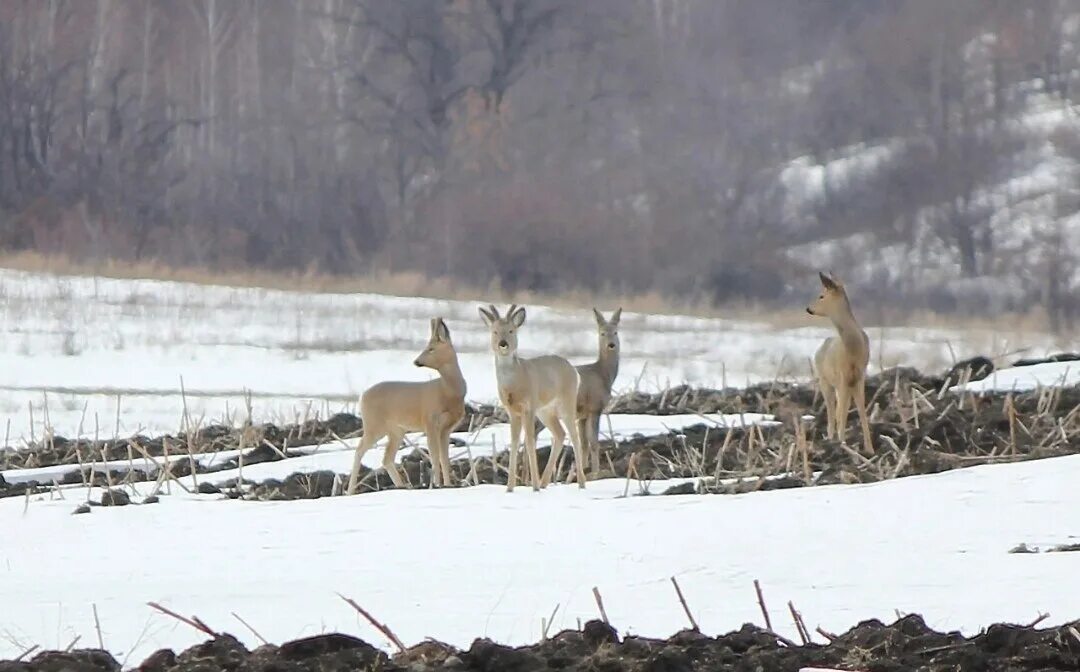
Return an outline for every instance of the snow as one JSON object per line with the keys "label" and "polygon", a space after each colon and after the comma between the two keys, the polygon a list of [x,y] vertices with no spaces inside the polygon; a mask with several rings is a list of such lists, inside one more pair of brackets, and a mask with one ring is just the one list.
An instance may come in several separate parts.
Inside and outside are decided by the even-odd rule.
{"label": "snow", "polygon": [[[289,422],[356,409],[356,398],[370,385],[385,379],[424,380],[434,374],[411,365],[426,340],[430,316],[445,316],[459,352],[470,401],[491,402],[496,398],[494,368],[485,329],[475,310],[479,302],[356,294],[319,294],[154,281],[69,277],[0,270],[0,428],[13,446],[43,436],[48,425],[58,435],[87,437],[175,432],[180,428],[185,400],[192,422],[238,422],[246,416],[244,393],[250,391],[254,421]],[[810,360],[822,339],[833,332],[827,322],[805,315],[802,304],[791,306],[790,326],[782,328],[758,321],[625,312],[621,322],[622,362],[615,391],[657,390],[682,383],[712,387],[740,386],[774,379],[807,380]],[[874,351],[870,370],[902,364],[930,370],[945,369],[955,358],[1015,350],[1019,335],[994,329],[869,328]],[[530,305],[521,337],[523,355],[557,352],[580,364],[596,358],[595,324],[591,312]],[[1053,339],[1028,333],[1023,343],[1033,355],[1053,349]],[[816,290],[808,278],[807,298]]]}
{"label": "snow", "polygon": [[1068,387],[1080,385],[1080,361],[1066,361],[1064,362],[1051,362],[1019,367],[1008,368],[997,370],[985,379],[955,387],[954,390],[978,393],[999,392],[1022,392],[1044,387]]}
{"label": "snow", "polygon": [[868,617],[891,620],[895,610],[923,613],[932,627],[973,632],[995,621],[1029,622],[1039,611],[1050,611],[1049,626],[1076,616],[1073,595],[1065,589],[1076,573],[1071,554],[1013,555],[1006,551],[1020,542],[1043,545],[1073,542],[1080,523],[1080,455],[1005,465],[992,465],[866,485],[830,486],[731,495],[622,497],[625,480],[593,481],[585,491],[559,484],[539,493],[485,486],[446,490],[391,491],[357,496],[286,502],[223,501],[211,496],[175,494],[154,505],[94,509],[89,515],[70,515],[87,490],[65,487],[63,494],[0,500],[0,563],[5,603],[19,607],[0,611],[0,659],[12,657],[31,645],[63,648],[78,635],[83,643],[96,642],[92,609],[96,604],[105,645],[130,667],[161,646],[180,648],[201,640],[199,633],[145,607],[150,600],[235,634],[250,647],[258,643],[230,614],[236,612],[272,642],[329,631],[352,633],[388,648],[388,644],[334,594],[349,595],[389,626],[409,645],[430,636],[462,647],[481,635],[514,645],[538,640],[541,620],[558,604],[555,630],[595,616],[591,588],[599,587],[612,622],[624,633],[665,636],[687,625],[668,578],[675,575],[704,632],[721,633],[761,619],[751,583],[759,578],[781,634],[796,636],[779,611],[786,600],[793,600],[811,626],[839,632]]}

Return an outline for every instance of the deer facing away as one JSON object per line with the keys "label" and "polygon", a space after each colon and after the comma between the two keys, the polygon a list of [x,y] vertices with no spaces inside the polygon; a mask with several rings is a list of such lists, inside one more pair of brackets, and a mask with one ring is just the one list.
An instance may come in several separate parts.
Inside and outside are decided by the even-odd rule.
{"label": "deer facing away", "polygon": [[[491,348],[495,358],[497,384],[500,400],[510,417],[511,433],[507,491],[512,491],[516,483],[518,454],[522,430],[524,429],[528,468],[534,491],[546,486],[553,477],[567,432],[573,445],[578,485],[585,488],[585,480],[580,440],[576,422],[576,405],[579,382],[577,370],[564,358],[553,355],[525,358],[517,356],[518,331],[525,321],[525,309],[512,304],[504,318],[493,305],[478,308],[480,315],[491,331]],[[550,456],[542,476],[539,472],[535,425],[537,417],[551,433],[553,441]]]}
{"label": "deer facing away", "polygon": [[618,373],[620,352],[620,344],[618,329],[622,308],[617,309],[609,320],[605,319],[602,313],[594,308],[593,313],[596,321],[598,337],[598,359],[593,363],[576,366],[580,379],[577,400],[577,426],[583,450],[588,456],[590,472],[595,475],[600,469],[599,429],[600,419],[611,398],[612,387]]}
{"label": "deer facing away", "polygon": [[359,400],[364,433],[355,454],[348,489],[349,495],[356,492],[362,457],[383,436],[389,437],[382,465],[397,488],[405,485],[394,459],[406,432],[423,431],[426,435],[432,462],[432,481],[434,485],[452,485],[449,458],[449,435],[465,415],[464,400],[467,388],[447,326],[441,318],[432,318],[429,342],[413,363],[418,367],[427,367],[435,370],[441,375],[438,379],[422,382],[389,381],[376,384],[365,391]]}
{"label": "deer facing away", "polygon": [[853,398],[857,408],[863,435],[863,450],[868,455],[874,453],[867,414],[865,392],[865,376],[869,358],[869,339],[856,320],[844,287],[836,278],[819,273],[823,291],[806,309],[809,314],[828,318],[837,330],[837,336],[826,338],[815,354],[814,367],[826,408],[828,437],[844,441],[850,403]]}

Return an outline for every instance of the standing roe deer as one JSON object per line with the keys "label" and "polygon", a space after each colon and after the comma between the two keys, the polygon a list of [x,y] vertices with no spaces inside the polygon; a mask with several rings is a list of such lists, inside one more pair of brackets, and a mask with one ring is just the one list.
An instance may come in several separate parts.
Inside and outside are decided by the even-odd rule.
{"label": "standing roe deer", "polygon": [[[517,331],[526,319],[525,309],[512,305],[504,318],[494,306],[479,307],[479,313],[491,330],[491,348],[494,354],[499,397],[510,418],[511,432],[507,491],[512,491],[516,483],[518,454],[521,431],[525,430],[525,446],[533,489],[538,490],[548,484],[553,476],[568,430],[574,451],[578,485],[585,488],[583,458],[576,420],[576,404],[579,381],[577,370],[564,358],[552,354],[531,358],[520,358],[517,354]],[[553,436],[550,458],[541,477],[539,471],[536,444],[535,420],[537,416]]]}
{"label": "standing roe deer", "polygon": [[415,366],[432,368],[441,375],[438,379],[422,382],[381,382],[366,390],[359,401],[364,433],[355,454],[348,489],[349,494],[355,494],[362,457],[383,435],[389,437],[382,465],[397,488],[405,485],[394,459],[405,433],[411,431],[425,431],[432,463],[432,485],[450,485],[449,435],[465,415],[464,399],[467,389],[449,331],[442,318],[432,318],[429,342],[414,362]]}
{"label": "standing roe deer", "polygon": [[869,339],[854,317],[849,299],[843,285],[836,279],[819,272],[823,292],[806,309],[809,314],[830,318],[839,335],[827,338],[816,352],[814,360],[816,373],[825,403],[829,438],[838,437],[842,443],[845,439],[846,427],[851,398],[854,397],[860,420],[863,437],[863,449],[866,454],[873,454],[865,397],[865,374],[869,359]]}
{"label": "standing roe deer", "polygon": [[611,398],[612,387],[618,373],[620,352],[620,344],[618,329],[622,308],[618,308],[613,314],[610,320],[606,320],[602,314],[594,308],[593,311],[597,326],[599,355],[597,361],[576,367],[580,378],[577,400],[577,418],[578,430],[583,449],[589,458],[590,472],[595,475],[599,470],[599,430],[600,418]]}

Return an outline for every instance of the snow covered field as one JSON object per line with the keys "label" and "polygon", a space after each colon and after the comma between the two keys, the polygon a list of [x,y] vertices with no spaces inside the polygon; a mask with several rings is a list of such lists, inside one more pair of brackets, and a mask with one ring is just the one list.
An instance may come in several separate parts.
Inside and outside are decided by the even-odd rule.
{"label": "snow covered field", "polygon": [[[412,367],[412,361],[426,340],[430,316],[444,315],[452,331],[469,387],[469,400],[494,401],[494,374],[486,333],[476,311],[478,303],[354,294],[314,294],[149,281],[54,276],[0,270],[0,432],[10,432],[9,443],[41,436],[47,423],[60,435],[99,434],[176,431],[182,424],[181,379],[191,415],[209,422],[243,418],[243,391],[251,390],[255,420],[291,421],[299,417],[355,409],[355,398],[370,384],[386,378],[423,380],[432,373]],[[622,320],[623,361],[616,389],[656,389],[685,382],[714,387],[809,375],[808,361],[830,327],[806,315],[804,326],[782,330],[757,322],[626,313]],[[872,329],[872,369],[902,364],[938,371],[957,359],[974,354],[1000,354],[1024,347],[1029,355],[1043,354],[1056,346],[1051,337],[995,331],[924,329]],[[531,306],[520,344],[525,354],[552,351],[582,363],[596,357],[592,313]],[[797,305],[791,312],[799,320],[803,306]]]}
{"label": "snow covered field", "polygon": [[[130,667],[159,647],[181,648],[202,639],[199,633],[145,606],[150,600],[257,644],[233,611],[273,642],[332,630],[353,633],[383,646],[387,643],[334,594],[351,596],[385,622],[409,645],[430,636],[463,646],[479,635],[510,643],[533,642],[557,604],[553,631],[596,616],[591,587],[600,588],[611,620],[624,632],[663,636],[687,625],[669,579],[676,576],[703,631],[716,634],[760,618],[751,582],[760,579],[780,632],[795,636],[781,608],[792,599],[812,626],[841,631],[867,617],[893,618],[894,610],[923,612],[932,627],[973,631],[994,621],[1030,621],[1042,610],[1058,623],[1078,616],[1068,585],[1075,574],[1074,554],[1013,555],[1006,552],[1020,542],[1038,546],[1074,542],[1080,528],[1080,456],[980,467],[866,485],[817,487],[736,495],[638,496],[639,486],[618,479],[507,494],[501,487],[398,491],[314,500],[251,503],[173,490],[159,504],[95,509],[88,515],[70,515],[78,504],[102,493],[71,485],[41,496],[0,499],[0,660],[32,647],[96,646],[95,604],[105,646]],[[256,419],[284,420],[353,407],[356,394],[382,378],[422,379],[429,374],[410,365],[426,338],[428,317],[445,315],[458,345],[473,401],[494,399],[494,373],[475,303],[354,295],[306,294],[141,281],[62,278],[2,271],[0,412],[9,419],[13,443],[34,433],[40,437],[46,419],[62,435],[98,431],[105,437],[116,431],[118,395],[120,433],[174,431],[180,426],[182,377],[190,412],[209,421],[242,417],[242,391],[251,389]],[[624,314],[621,332],[625,357],[617,388],[657,388],[684,382],[715,386],[806,375],[806,362],[827,330],[820,322],[782,331],[760,322]],[[955,357],[1025,350],[1031,356],[1062,346],[1043,336],[919,329],[872,330],[874,368],[899,364],[941,369]],[[531,306],[521,342],[528,353],[552,350],[585,362],[594,356],[593,322],[590,313]],[[325,469],[346,473],[355,441],[306,448],[303,457],[245,467],[244,478],[263,479]],[[601,428],[617,437],[661,433],[691,424],[771,423],[771,416],[612,416]],[[985,391],[1080,382],[1076,362],[1003,370],[967,389]],[[479,455],[506,446],[507,427],[496,425],[459,438]],[[9,483],[60,478],[70,466],[2,472]],[[199,474],[199,481],[224,482],[238,473]],[[381,448],[364,457],[369,467],[381,463]],[[651,492],[662,492],[671,482],[653,482]],[[200,456],[209,463],[232,455]],[[145,495],[153,483],[135,485]]]}
{"label": "snow covered field", "polygon": [[1039,461],[980,467],[859,486],[827,486],[727,496],[623,497],[624,481],[595,481],[585,491],[558,485],[540,493],[483,486],[451,490],[394,491],[350,497],[270,503],[221,501],[215,496],[173,494],[155,505],[95,509],[89,515],[70,515],[87,491],[68,487],[64,498],[0,499],[0,596],[0,660],[34,646],[64,648],[78,635],[81,645],[96,645],[92,605],[97,606],[105,647],[132,666],[158,647],[182,647],[201,640],[199,633],[145,606],[150,600],[238,635],[250,647],[258,643],[231,614],[235,612],[272,641],[331,631],[354,633],[384,647],[389,645],[334,594],[349,595],[394,629],[408,645],[429,636],[463,646],[479,635],[514,644],[538,640],[541,620],[558,604],[554,631],[596,616],[591,587],[600,587],[610,619],[624,632],[665,636],[687,625],[668,578],[676,576],[703,631],[716,634],[760,619],[751,581],[760,579],[780,632],[795,637],[782,608],[791,598],[811,625],[840,631],[867,617],[894,618],[894,610],[923,612],[932,627],[973,631],[994,621],[1028,621],[1045,610],[1054,624],[1077,616],[1071,585],[1077,571],[1075,554],[1015,555],[1006,552],[1021,541],[1036,546],[1075,542],[1080,525],[1080,456]]}

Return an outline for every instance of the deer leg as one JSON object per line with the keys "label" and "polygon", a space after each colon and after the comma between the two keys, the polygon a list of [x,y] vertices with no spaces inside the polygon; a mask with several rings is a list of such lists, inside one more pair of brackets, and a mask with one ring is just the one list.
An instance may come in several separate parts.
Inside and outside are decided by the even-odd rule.
{"label": "deer leg", "polygon": [[835,388],[823,378],[819,378],[819,385],[822,395],[826,411],[827,425],[827,438],[831,439],[835,438],[836,427],[835,410],[837,399]]}
{"label": "deer leg", "polygon": [[351,472],[347,491],[350,495],[355,494],[358,484],[358,479],[363,455],[385,434],[381,433],[368,427],[364,427],[364,433],[360,441],[354,455],[354,460]]}
{"label": "deer leg", "polygon": [[[576,421],[576,391],[573,396],[565,403],[561,404],[560,409],[560,415],[567,420],[567,425],[570,430],[572,447],[573,445],[576,476],[579,488],[586,488],[586,477],[584,471],[585,456],[583,450],[581,433],[578,428],[578,424]],[[567,480],[569,483],[569,474]]]}
{"label": "deer leg", "polygon": [[558,414],[555,410],[548,408],[537,414],[544,425],[552,434],[552,442],[550,454],[540,482],[542,488],[557,479],[556,471],[565,440],[566,434],[559,420]]}
{"label": "deer leg", "polygon": [[443,473],[443,483],[445,487],[451,487],[455,486],[449,458],[449,440],[453,427],[448,425],[441,430],[439,438],[440,438],[439,444]]}
{"label": "deer leg", "polygon": [[583,417],[582,415],[578,415],[574,422],[575,422],[579,437],[582,442],[584,449],[588,454],[589,448],[588,420],[587,417]]}
{"label": "deer leg", "polygon": [[425,427],[425,433],[431,465],[431,483],[432,487],[441,487],[443,484],[443,474],[441,466],[441,446],[440,442],[441,434],[439,427],[435,421],[428,421]]}
{"label": "deer leg", "polygon": [[525,432],[525,446],[528,462],[528,466],[530,477],[534,491],[539,491],[541,487],[541,473],[538,464],[538,459],[536,447],[536,442],[537,434],[535,425],[536,421],[536,416],[532,409],[528,409],[523,415],[523,428]]}
{"label": "deer leg", "polygon": [[522,418],[521,414],[510,412],[510,439],[508,473],[507,492],[512,492],[516,484],[517,478],[518,453],[522,426]]}
{"label": "deer leg", "polygon": [[390,432],[386,449],[383,458],[383,467],[397,488],[405,488],[406,484],[402,476],[395,463],[395,457],[397,452],[400,447],[404,434],[400,429],[395,429]]}
{"label": "deer leg", "polygon": [[851,389],[849,385],[842,381],[836,389],[837,405],[835,412],[835,416],[837,427],[837,437],[841,443],[845,443],[847,419],[850,410],[851,394]]}
{"label": "deer leg", "polygon": [[868,455],[872,455],[874,450],[871,436],[871,432],[868,420],[866,399],[865,396],[865,380],[861,378],[854,384],[854,397],[860,421],[863,438],[863,450]]}
{"label": "deer leg", "polygon": [[599,427],[600,427],[601,414],[599,412],[591,415],[589,428],[590,432],[587,446],[590,458],[590,471],[594,476],[599,473],[600,467]]}

